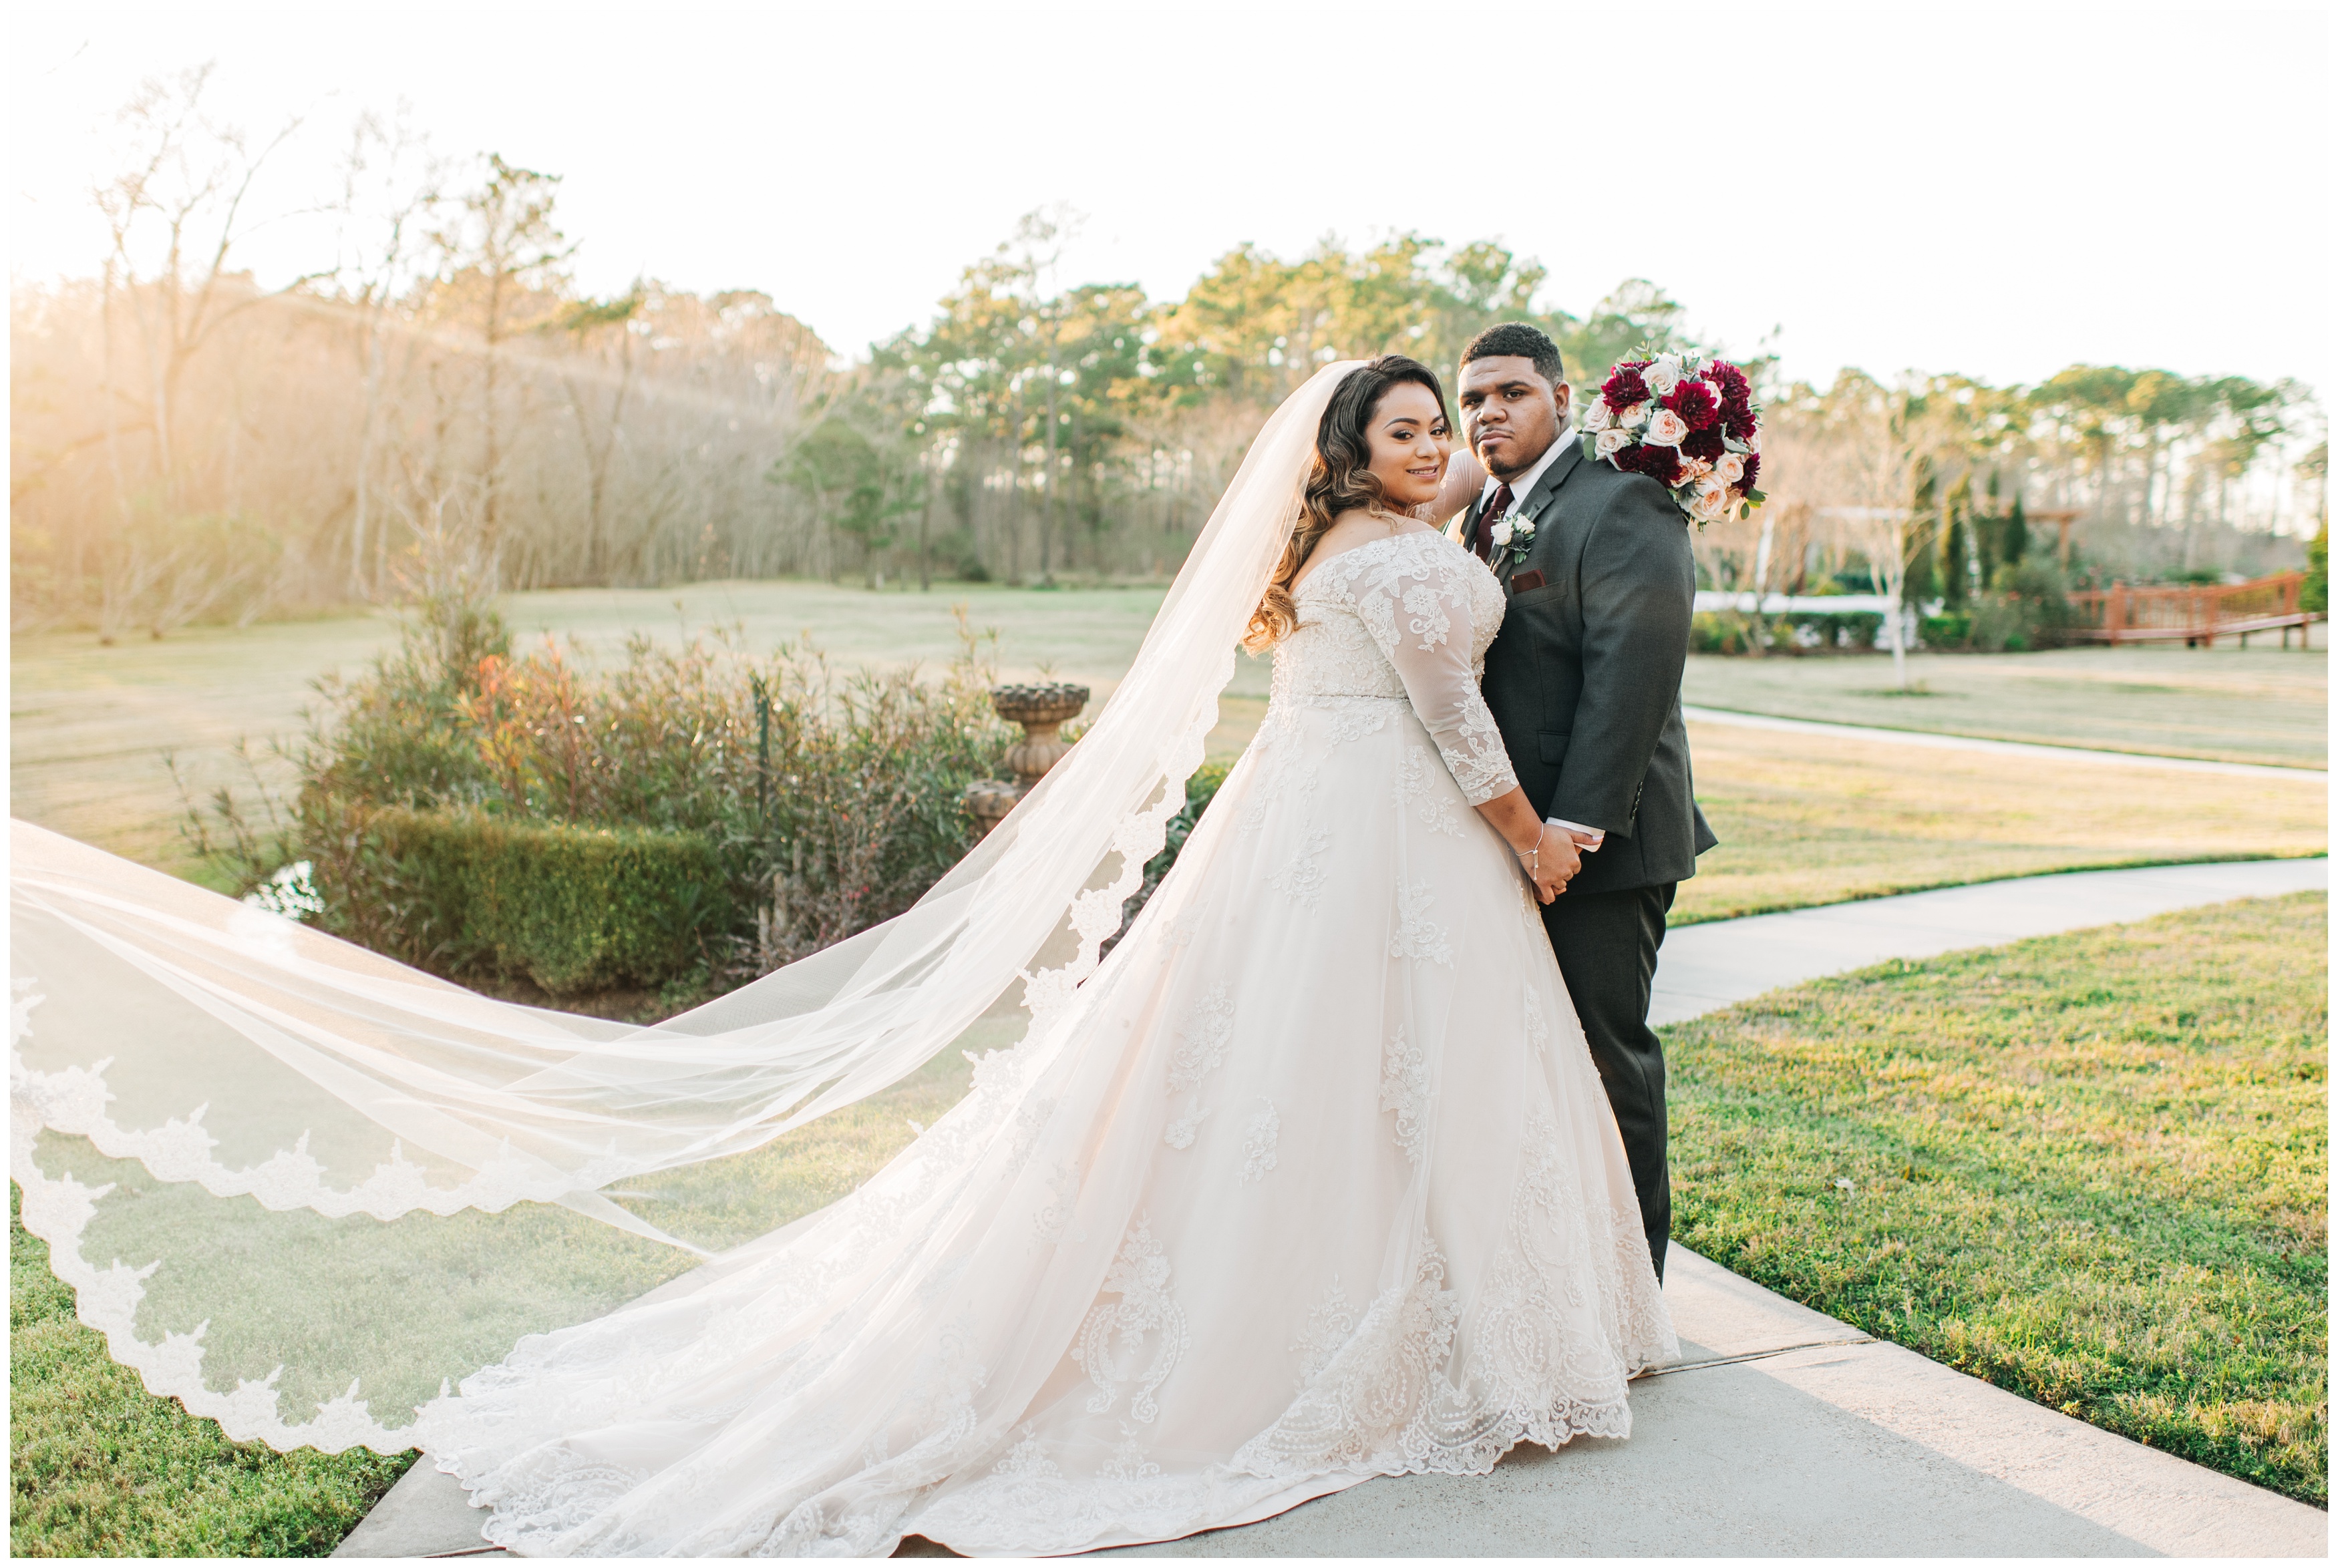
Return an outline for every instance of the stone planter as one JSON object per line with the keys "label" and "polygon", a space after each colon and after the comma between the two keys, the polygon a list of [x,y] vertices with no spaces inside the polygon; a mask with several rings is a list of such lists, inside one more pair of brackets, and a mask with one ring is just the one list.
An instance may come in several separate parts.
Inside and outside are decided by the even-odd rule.
{"label": "stone planter", "polygon": [[993,688],[990,694],[995,710],[1004,720],[1023,725],[1026,736],[1009,750],[1006,761],[1015,776],[1011,780],[982,779],[968,787],[964,804],[977,825],[977,838],[985,837],[1070,749],[1071,743],[1060,738],[1060,726],[1082,712],[1091,694],[1088,687],[1061,682],[1008,684]]}

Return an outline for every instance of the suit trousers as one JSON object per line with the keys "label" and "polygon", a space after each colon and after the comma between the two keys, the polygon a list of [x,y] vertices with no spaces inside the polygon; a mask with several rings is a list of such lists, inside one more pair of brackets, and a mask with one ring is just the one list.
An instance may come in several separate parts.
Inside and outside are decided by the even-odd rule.
{"label": "suit trousers", "polygon": [[1609,1098],[1631,1170],[1655,1270],[1661,1282],[1671,1221],[1665,1065],[1661,1042],[1647,1023],[1655,968],[1677,883],[1606,892],[1563,892],[1541,911],[1558,964],[1586,1034],[1592,1058]]}

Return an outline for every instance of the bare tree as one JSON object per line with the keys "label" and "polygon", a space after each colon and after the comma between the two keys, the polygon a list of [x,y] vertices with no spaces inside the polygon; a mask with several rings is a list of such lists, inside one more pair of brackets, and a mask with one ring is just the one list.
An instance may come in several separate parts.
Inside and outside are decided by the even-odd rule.
{"label": "bare tree", "polygon": [[[213,122],[202,110],[201,98],[215,66],[207,63],[172,80],[149,79],[118,115],[133,146],[133,165],[91,193],[110,231],[105,279],[109,313],[118,300],[136,328],[149,421],[166,505],[175,506],[182,497],[177,422],[180,387],[189,366],[227,318],[263,297],[229,267],[234,246],[245,235],[244,208],[267,160],[300,127],[295,117],[255,150],[241,128]],[[309,281],[312,273],[286,285],[286,291]]]}
{"label": "bare tree", "polygon": [[575,250],[553,220],[560,177],[516,166],[490,152],[485,180],[460,201],[461,217],[436,235],[457,290],[476,297],[481,360],[480,426],[484,456],[480,464],[482,544],[491,563],[501,554],[503,438],[497,386],[506,341],[540,325],[558,300],[559,270]]}
{"label": "bare tree", "polygon": [[388,536],[377,515],[380,509],[376,482],[384,435],[384,405],[396,380],[391,370],[395,349],[410,362],[417,334],[398,316],[398,306],[413,289],[427,246],[427,226],[437,214],[444,170],[423,137],[410,129],[403,103],[388,121],[368,111],[358,116],[342,164],[343,188],[338,206],[340,253],[334,273],[359,368],[360,403],[352,471],[348,585],[354,597],[372,598],[379,592]]}

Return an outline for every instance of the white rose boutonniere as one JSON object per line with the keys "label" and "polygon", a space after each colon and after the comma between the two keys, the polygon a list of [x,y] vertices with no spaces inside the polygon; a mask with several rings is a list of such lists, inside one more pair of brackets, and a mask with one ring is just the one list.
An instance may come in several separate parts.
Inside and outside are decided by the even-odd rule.
{"label": "white rose boutonniere", "polygon": [[1496,527],[1493,537],[1498,547],[1510,551],[1510,564],[1514,568],[1523,562],[1531,546],[1536,532],[1536,524],[1528,518],[1507,519]]}

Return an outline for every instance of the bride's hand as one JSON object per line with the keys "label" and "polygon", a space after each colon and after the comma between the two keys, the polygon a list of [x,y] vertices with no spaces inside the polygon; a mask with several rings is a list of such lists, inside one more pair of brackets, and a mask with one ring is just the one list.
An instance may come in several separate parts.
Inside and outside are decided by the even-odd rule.
{"label": "bride's hand", "polygon": [[1521,870],[1526,873],[1539,903],[1548,905],[1563,891],[1581,867],[1580,851],[1569,835],[1551,828],[1545,823],[1535,845],[1518,852]]}

